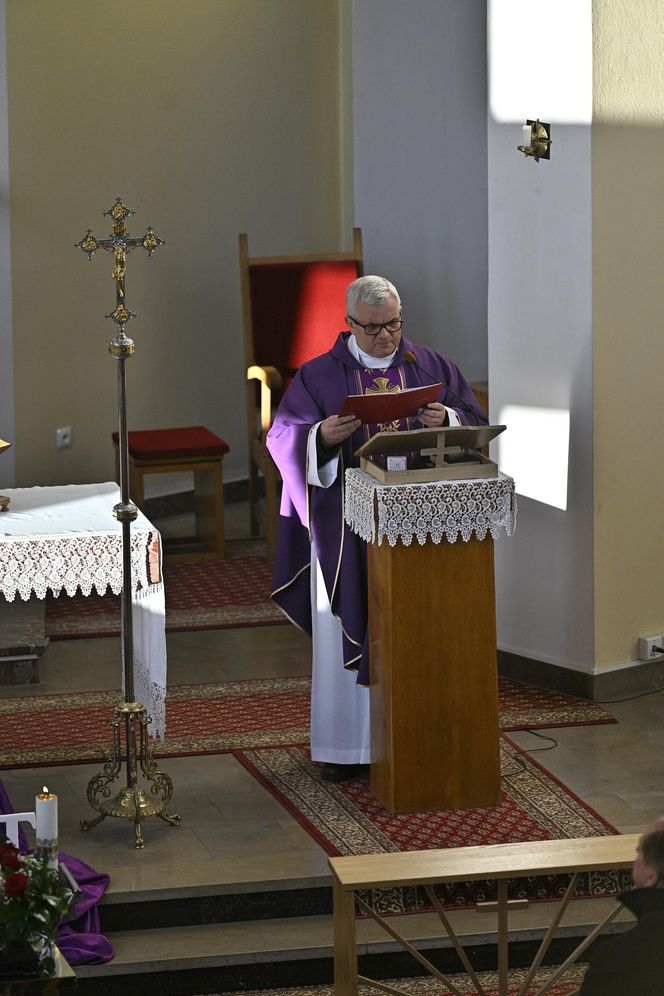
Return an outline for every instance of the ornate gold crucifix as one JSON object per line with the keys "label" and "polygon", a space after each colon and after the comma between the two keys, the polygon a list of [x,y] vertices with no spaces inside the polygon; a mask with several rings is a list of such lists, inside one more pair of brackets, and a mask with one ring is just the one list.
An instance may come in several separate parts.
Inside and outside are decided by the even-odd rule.
{"label": "ornate gold crucifix", "polygon": [[106,217],[110,217],[113,224],[111,237],[107,239],[97,239],[89,228],[81,241],[75,244],[91,259],[99,247],[115,256],[115,266],[111,275],[116,283],[116,310],[104,316],[113,320],[123,333],[127,321],[137,316],[127,309],[125,303],[125,280],[127,255],[137,248],[142,247],[150,258],[158,247],[165,244],[149,225],[144,235],[138,238],[130,238],[127,229],[127,219],[135,213],[124,204],[118,195],[113,206],[102,214]]}
{"label": "ornate gold crucifix", "polygon": [[[137,518],[138,510],[129,495],[129,480],[126,381],[126,361],[135,351],[134,341],[125,334],[125,323],[137,316],[126,308],[125,285],[127,255],[140,246],[150,257],[163,242],[150,226],[141,238],[129,238],[126,221],[133,213],[118,196],[113,206],[102,214],[112,219],[112,235],[107,239],[97,239],[90,228],[77,245],[90,259],[100,247],[114,256],[115,264],[112,273],[116,288],[116,307],[106,317],[116,324],[116,333],[109,345],[109,352],[118,362],[118,412],[121,501],[114,506],[113,515],[121,523],[123,583],[121,604],[122,626],[121,644],[124,680],[124,700],[114,708],[112,719],[113,743],[102,771],[93,776],[87,786],[88,804],[100,814],[91,820],[80,820],[82,830],[90,830],[107,816],[125,818],[134,822],[135,847],[144,847],[141,823],[147,817],[156,816],[173,826],[180,825],[180,816],[168,816],[165,811],[172,798],[173,788],[171,777],[157,767],[148,738],[148,726],[151,720],[144,704],[135,700],[132,607],[131,522]],[[111,799],[111,786],[121,775],[124,761],[127,785]],[[146,793],[138,781],[139,769],[150,786],[150,794]],[[121,731],[124,727],[124,745]]]}

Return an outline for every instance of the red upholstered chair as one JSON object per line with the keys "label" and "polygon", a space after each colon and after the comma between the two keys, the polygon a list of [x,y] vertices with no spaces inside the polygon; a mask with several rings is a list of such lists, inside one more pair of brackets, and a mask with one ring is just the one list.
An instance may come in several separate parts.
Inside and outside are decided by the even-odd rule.
{"label": "red upholstered chair", "polygon": [[[353,232],[353,251],[344,253],[311,255],[256,257],[249,256],[247,234],[239,234],[239,244],[247,389],[247,406],[249,453],[249,494],[251,535],[257,535],[265,527],[268,556],[273,557],[276,545],[278,486],[279,474],[266,448],[265,439],[271,423],[273,412],[290,380],[302,363],[324,352],[332,346],[338,333],[345,325],[345,292],[348,284],[362,274],[362,249],[361,230],[357,227]],[[259,499],[259,473],[265,479],[265,506],[261,506]]]}
{"label": "red upholstered chair", "polygon": [[[129,480],[130,497],[140,509],[144,509],[144,475],[149,474],[166,474],[192,472],[194,479],[196,534],[194,539],[171,537],[164,539],[164,551],[168,559],[193,562],[218,559],[224,556],[224,511],[222,461],[229,448],[226,442],[203,426],[128,432]],[[115,431],[112,436],[115,447],[117,478],[119,482],[119,436]]]}

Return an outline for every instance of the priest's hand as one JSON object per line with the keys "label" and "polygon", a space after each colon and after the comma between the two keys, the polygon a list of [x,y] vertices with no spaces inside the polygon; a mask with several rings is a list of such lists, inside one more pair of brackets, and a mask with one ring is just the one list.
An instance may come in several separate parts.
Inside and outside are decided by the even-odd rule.
{"label": "priest's hand", "polygon": [[424,426],[428,428],[434,428],[444,426],[446,419],[446,407],[442,404],[438,402],[432,402],[420,410],[417,417]]}
{"label": "priest's hand", "polygon": [[334,447],[339,445],[356,431],[361,426],[361,421],[353,415],[345,415],[343,416],[331,415],[321,422],[320,429],[320,433],[325,444],[329,447]]}

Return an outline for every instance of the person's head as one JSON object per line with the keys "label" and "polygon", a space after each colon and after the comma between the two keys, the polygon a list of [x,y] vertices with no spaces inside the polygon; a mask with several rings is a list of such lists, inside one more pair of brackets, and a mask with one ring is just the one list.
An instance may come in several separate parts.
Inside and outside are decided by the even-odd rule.
{"label": "person's head", "polygon": [[660,818],[651,828],[642,835],[637,848],[637,854],[634,864],[632,874],[634,885],[641,888],[654,887],[664,887],[664,819]]}
{"label": "person's head", "polygon": [[346,293],[346,320],[360,347],[367,354],[379,357],[389,356],[398,346],[401,338],[401,301],[395,286],[388,279],[375,275],[368,275],[357,279],[350,284]]}

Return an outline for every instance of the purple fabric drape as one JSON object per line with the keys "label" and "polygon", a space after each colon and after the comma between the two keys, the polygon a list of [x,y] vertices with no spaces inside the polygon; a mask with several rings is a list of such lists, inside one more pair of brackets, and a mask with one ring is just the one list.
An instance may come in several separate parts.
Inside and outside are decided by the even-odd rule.
{"label": "purple fabric drape", "polygon": [[67,919],[61,923],[58,932],[58,945],[64,957],[70,965],[101,963],[111,960],[114,955],[114,948],[106,936],[101,933],[98,905],[110,882],[110,877],[106,874],[97,871],[78,858],[59,852],[59,859],[67,868],[79,887],[80,895]]}

